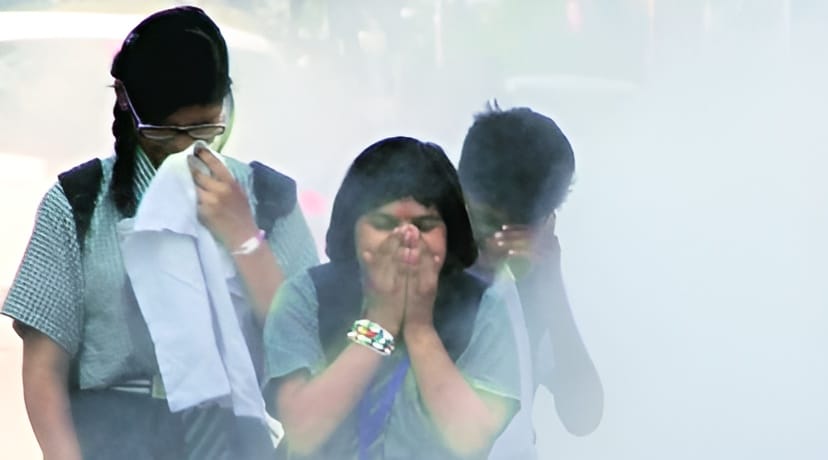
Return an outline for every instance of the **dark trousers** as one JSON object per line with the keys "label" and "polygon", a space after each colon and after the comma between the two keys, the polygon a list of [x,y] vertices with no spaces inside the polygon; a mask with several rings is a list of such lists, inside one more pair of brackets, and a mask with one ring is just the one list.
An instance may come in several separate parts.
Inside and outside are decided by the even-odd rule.
{"label": "dark trousers", "polygon": [[170,413],[166,400],[154,399],[149,396],[110,390],[73,392],[70,396],[72,415],[84,460],[230,460],[268,460],[273,458],[275,450],[267,428],[258,420],[244,417],[236,417],[231,410],[215,406],[182,413]]}

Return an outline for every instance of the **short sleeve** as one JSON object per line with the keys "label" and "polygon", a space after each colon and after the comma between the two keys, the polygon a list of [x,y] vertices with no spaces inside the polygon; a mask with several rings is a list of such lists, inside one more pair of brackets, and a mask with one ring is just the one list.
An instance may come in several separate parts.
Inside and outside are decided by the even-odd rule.
{"label": "short sleeve", "polygon": [[264,339],[266,363],[265,372],[265,399],[270,402],[274,393],[276,380],[298,370],[307,369],[312,375],[321,372],[325,365],[325,357],[318,336],[318,321],[317,317],[318,305],[315,288],[308,272],[304,271],[286,281],[280,288],[266,319],[264,330]]}
{"label": "short sleeve", "polygon": [[297,204],[292,211],[276,220],[270,232],[268,242],[283,272],[286,279],[319,263],[316,246],[309,228],[300,207]]}
{"label": "short sleeve", "polygon": [[71,208],[60,186],[56,184],[47,192],[38,209],[34,229],[16,276],[9,291],[2,310],[3,314],[46,335],[73,356],[77,351],[81,340],[83,325],[83,278],[81,258]]}
{"label": "short sleeve", "polygon": [[475,388],[518,401],[520,400],[520,374],[518,353],[506,304],[503,298],[495,289],[489,288],[483,294],[470,341],[466,350],[457,361],[458,368]]}

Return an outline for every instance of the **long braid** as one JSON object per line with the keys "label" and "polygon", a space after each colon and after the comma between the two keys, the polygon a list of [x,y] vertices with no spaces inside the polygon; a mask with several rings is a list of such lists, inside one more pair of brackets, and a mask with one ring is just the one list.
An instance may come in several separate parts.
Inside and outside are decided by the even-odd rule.
{"label": "long braid", "polygon": [[115,146],[116,159],[113,170],[113,175],[110,188],[115,206],[124,217],[131,217],[136,213],[137,203],[133,185],[135,174],[137,141],[135,137],[132,119],[128,111],[122,110],[116,101],[113,111],[115,117],[112,126],[112,132],[115,138]]}

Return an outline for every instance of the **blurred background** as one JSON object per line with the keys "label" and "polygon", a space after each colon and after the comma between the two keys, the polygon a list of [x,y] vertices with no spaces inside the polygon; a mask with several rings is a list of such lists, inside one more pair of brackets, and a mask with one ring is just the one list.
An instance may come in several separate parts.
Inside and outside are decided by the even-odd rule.
{"label": "blurred background", "polygon": [[[207,0],[197,2],[220,24],[230,46],[238,118],[225,154],[268,163],[299,180],[301,203],[322,251],[332,197],[349,163],[362,148],[386,135],[407,134],[440,143],[455,161],[466,130],[489,98],[496,97],[503,108],[525,104],[553,117],[571,138],[578,162],[577,181],[558,218],[565,274],[575,318],[604,382],[606,396],[605,420],[594,434],[580,439],[567,434],[555,417],[553,398],[542,388],[534,411],[542,459],[828,459],[828,358],[828,243],[828,200],[826,140],[828,1],[812,0]],[[0,299],[11,282],[29,234],[37,204],[58,173],[92,157],[110,156],[113,95],[108,65],[129,30],[150,12],[182,2],[0,0],[0,208],[4,222],[0,244]],[[20,380],[20,343],[4,317],[0,331],[0,458],[40,459],[25,413]]]}

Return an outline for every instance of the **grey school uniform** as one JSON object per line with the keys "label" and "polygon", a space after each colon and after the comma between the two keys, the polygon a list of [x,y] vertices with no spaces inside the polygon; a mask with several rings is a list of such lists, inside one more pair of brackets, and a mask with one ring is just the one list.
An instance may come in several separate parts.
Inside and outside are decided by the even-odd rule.
{"label": "grey school uniform", "polygon": [[[317,314],[318,304],[316,289],[307,271],[285,282],[275,300],[265,326],[266,376],[270,381],[265,396],[268,403],[272,403],[275,397],[274,391],[279,378],[305,368],[312,376],[321,373],[328,364],[319,339]],[[519,402],[520,386],[516,347],[505,303],[494,291],[488,289],[482,297],[468,347],[458,359],[456,365],[472,387]],[[379,458],[390,460],[412,459],[451,460],[458,458],[443,443],[420,398],[413,373],[409,368],[402,386],[393,403],[387,425],[383,433],[370,449]],[[358,441],[356,415],[352,413],[343,422],[317,454],[310,457],[315,460],[354,460],[358,458]],[[377,374],[381,377],[377,383],[380,387],[387,383],[396,366],[405,355],[404,344],[398,344],[397,350],[385,360]],[[289,444],[289,433],[286,438]]]}
{"label": "grey school uniform", "polygon": [[[181,438],[181,419],[169,413],[164,400],[104,390],[135,379],[150,379],[159,372],[150,335],[137,304],[121,259],[116,224],[121,218],[109,193],[115,157],[102,160],[103,180],[82,253],[76,238],[76,232],[71,207],[58,183],[49,190],[40,205],[31,239],[16,277],[8,293],[2,313],[48,336],[71,356],[70,397],[77,429],[86,458],[111,458],[138,459],[179,458],[174,452]],[[268,241],[286,277],[318,262],[314,243],[299,206],[275,222]],[[139,200],[155,175],[155,169],[141,149],[137,153],[134,189]],[[251,170],[247,164],[228,158],[227,167],[246,190],[251,206],[255,208]],[[243,323],[251,346],[260,342],[259,330],[251,313]],[[253,347],[254,361],[261,357],[262,349]]]}

